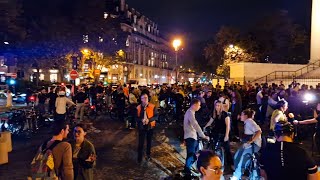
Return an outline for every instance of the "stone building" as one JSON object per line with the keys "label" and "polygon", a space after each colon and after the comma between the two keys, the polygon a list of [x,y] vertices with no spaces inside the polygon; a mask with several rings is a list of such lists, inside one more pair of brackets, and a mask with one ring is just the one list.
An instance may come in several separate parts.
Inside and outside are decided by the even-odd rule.
{"label": "stone building", "polygon": [[119,19],[121,29],[127,36],[125,42],[117,42],[120,43],[124,43],[125,60],[125,64],[114,65],[108,69],[108,79],[114,81],[119,81],[123,83],[127,83],[133,80],[138,82],[142,85],[158,83],[158,84],[167,83],[175,83],[175,74],[173,70],[175,67],[174,50],[171,45],[171,43],[161,36],[159,29],[157,24],[133,8],[130,8],[125,2],[125,0],[107,0],[107,8],[106,17],[117,18]]}

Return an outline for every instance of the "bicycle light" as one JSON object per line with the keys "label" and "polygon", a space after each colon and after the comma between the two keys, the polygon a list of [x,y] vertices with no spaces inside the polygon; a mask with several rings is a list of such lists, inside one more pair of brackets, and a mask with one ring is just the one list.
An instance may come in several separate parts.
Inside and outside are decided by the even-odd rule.
{"label": "bicycle light", "polygon": [[29,99],[29,100],[33,102],[34,100],[35,102],[35,97],[34,96],[30,96]]}
{"label": "bicycle light", "polygon": [[314,101],[316,99],[315,95],[310,93],[306,93],[304,96],[304,98],[303,102],[306,103],[311,102],[309,101]]}

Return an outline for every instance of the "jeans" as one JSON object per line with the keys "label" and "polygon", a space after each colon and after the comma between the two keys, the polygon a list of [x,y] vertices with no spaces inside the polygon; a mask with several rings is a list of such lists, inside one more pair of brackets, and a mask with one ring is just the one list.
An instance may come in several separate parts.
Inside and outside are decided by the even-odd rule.
{"label": "jeans", "polygon": [[83,103],[77,103],[76,107],[75,118],[76,119],[77,119],[79,115],[79,110],[80,112],[80,121],[84,120],[83,119],[84,113],[85,104]]}
{"label": "jeans", "polygon": [[[250,158],[253,152],[252,147],[252,145],[247,148],[245,148],[242,146],[238,149],[234,157],[235,170],[233,174],[233,177],[237,177],[235,178],[240,179],[244,171],[246,165],[250,160]],[[260,149],[260,147],[255,144],[253,144],[254,148],[254,153],[258,152]]]}
{"label": "jeans", "polygon": [[39,108],[40,115],[44,115],[46,112],[45,104],[39,103],[38,106],[38,110]]}
{"label": "jeans", "polygon": [[54,103],[50,102],[49,101],[48,111],[50,114],[54,114],[56,110],[55,103],[54,101]]}
{"label": "jeans", "polygon": [[151,143],[153,135],[153,129],[145,130],[147,129],[141,129],[140,131],[139,129],[139,134],[138,151],[138,161],[139,163],[142,162],[143,155],[143,151],[145,138],[147,139],[147,146],[146,153],[147,157],[150,157],[151,153]]}
{"label": "jeans", "polygon": [[57,114],[56,112],[54,119],[56,122],[64,122],[66,118],[66,114]]}
{"label": "jeans", "polygon": [[186,164],[185,162],[184,172],[189,175],[190,173],[191,175],[191,168],[195,161],[197,160],[196,153],[198,150],[198,143],[199,145],[198,141],[192,138],[189,138],[185,139],[187,151]]}

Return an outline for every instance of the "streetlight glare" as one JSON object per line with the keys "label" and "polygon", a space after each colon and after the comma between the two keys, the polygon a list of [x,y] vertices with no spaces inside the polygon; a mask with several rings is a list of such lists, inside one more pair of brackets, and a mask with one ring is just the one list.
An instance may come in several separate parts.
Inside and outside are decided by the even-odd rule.
{"label": "streetlight glare", "polygon": [[89,52],[89,50],[88,49],[84,49],[81,51],[85,54],[88,54]]}
{"label": "streetlight glare", "polygon": [[230,44],[229,47],[232,48],[235,46],[232,44]]}
{"label": "streetlight glare", "polygon": [[178,49],[181,45],[182,41],[179,39],[175,39],[172,44],[176,51],[178,50]]}
{"label": "streetlight glare", "polygon": [[10,43],[6,41],[3,43],[7,45]]}

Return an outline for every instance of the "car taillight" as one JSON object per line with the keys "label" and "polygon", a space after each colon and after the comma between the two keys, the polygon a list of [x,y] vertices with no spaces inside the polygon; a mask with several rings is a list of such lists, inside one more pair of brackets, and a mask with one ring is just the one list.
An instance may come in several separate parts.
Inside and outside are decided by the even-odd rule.
{"label": "car taillight", "polygon": [[95,106],[92,106],[89,108],[94,109],[95,109]]}
{"label": "car taillight", "polygon": [[35,101],[35,97],[34,96],[30,96],[29,99],[31,101]]}

